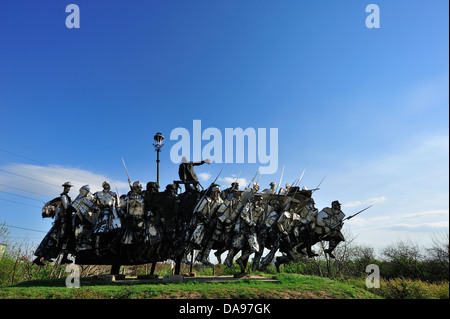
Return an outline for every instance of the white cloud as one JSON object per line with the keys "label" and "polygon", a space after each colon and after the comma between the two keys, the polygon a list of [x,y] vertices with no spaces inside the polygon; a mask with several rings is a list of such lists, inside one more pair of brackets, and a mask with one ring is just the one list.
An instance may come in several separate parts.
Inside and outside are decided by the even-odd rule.
{"label": "white cloud", "polygon": [[365,205],[371,205],[379,203],[386,201],[386,197],[385,196],[381,196],[381,197],[374,198],[370,198],[366,200],[362,201],[357,201],[346,203],[341,206],[345,207],[353,207]]}
{"label": "white cloud", "polygon": [[409,224],[403,223],[382,227],[379,229],[385,229],[391,231],[402,231],[411,232],[415,233],[420,232],[432,233],[437,231],[443,228],[447,228],[448,230],[449,225],[449,221],[441,221],[439,222],[428,223],[416,224]]}
{"label": "white cloud", "polygon": [[104,175],[93,173],[89,171],[77,168],[54,165],[43,166],[26,164],[12,164],[5,166],[0,166],[0,190],[17,193],[18,189],[40,194],[48,198],[52,198],[57,196],[63,191],[62,184],[65,182],[70,181],[74,186],[71,191],[72,196],[77,195],[79,188],[84,185],[90,185],[92,193],[102,189],[101,184],[108,179],[113,190],[117,187],[120,193],[126,192],[129,188],[128,183],[112,180]]}
{"label": "white cloud", "polygon": [[213,176],[210,173],[206,172],[201,172],[203,173],[199,173],[197,174],[199,178],[203,181],[207,181]]}
{"label": "white cloud", "polygon": [[224,183],[223,186],[230,187],[231,185],[231,183],[235,182],[239,183],[239,187],[242,188],[247,186],[248,185],[248,181],[244,178],[238,178],[236,181],[236,176],[232,176],[230,177],[218,178],[219,181]]}
{"label": "white cloud", "polygon": [[415,213],[404,215],[404,218],[412,218],[429,217],[433,216],[434,217],[441,215],[448,216],[449,212],[449,210],[447,209],[440,209],[438,210],[433,210],[423,211]]}

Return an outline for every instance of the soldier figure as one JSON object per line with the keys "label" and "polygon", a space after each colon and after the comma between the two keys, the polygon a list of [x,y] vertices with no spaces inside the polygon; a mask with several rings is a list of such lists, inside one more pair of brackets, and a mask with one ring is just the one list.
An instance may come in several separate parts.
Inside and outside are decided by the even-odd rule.
{"label": "soldier figure", "polygon": [[193,229],[195,226],[195,220],[194,216],[193,211],[200,197],[200,193],[197,188],[193,187],[190,185],[185,185],[187,191],[179,195],[180,205],[179,214],[178,214],[176,230],[176,246],[178,247],[175,254],[181,260],[185,258],[189,254],[190,250],[189,240],[191,237]]}
{"label": "soldier figure", "polygon": [[158,188],[158,184],[155,182],[148,182],[146,186],[146,190],[144,194],[145,228],[145,242],[149,243],[152,247],[158,244],[162,241],[163,231],[161,221],[161,217],[159,213],[159,209],[156,204],[159,193]]}
{"label": "soldier figure", "polygon": [[252,188],[252,192],[254,193],[258,193],[260,189],[259,183],[258,182],[254,182]]}
{"label": "soldier figure", "polygon": [[233,199],[233,195],[234,191],[238,191],[239,189],[239,183],[235,182],[231,183],[231,185],[232,186],[224,190],[221,194],[222,199],[225,200],[231,200]]}
{"label": "soldier figure", "polygon": [[71,199],[68,194],[72,185],[70,181],[63,184],[63,191],[60,195],[59,200],[55,199],[49,202],[44,207],[42,212],[46,211],[51,205],[51,210],[54,211],[53,202],[56,206],[56,212],[54,215],[54,221],[51,228],[38,247],[35,252],[35,256],[37,256],[33,262],[38,265],[44,265],[41,260],[42,259],[49,261],[53,258],[56,258],[61,250],[68,250],[72,248],[70,244],[71,240],[73,237],[71,211],[68,209],[71,203]]}
{"label": "soldier figure", "polygon": [[259,265],[261,257],[265,248],[271,248],[272,240],[276,238],[277,229],[276,222],[279,218],[279,214],[280,204],[278,200],[272,199],[267,206],[267,211],[268,213],[264,220],[260,225],[258,232],[258,240],[259,250],[255,254],[252,266],[252,270],[255,271],[259,269]]}
{"label": "soldier figure", "polygon": [[97,223],[94,229],[96,254],[100,256],[105,253],[105,250],[113,248],[113,239],[117,234],[120,227],[121,229],[121,223],[119,215],[120,210],[119,205],[119,198],[117,193],[111,191],[109,181],[104,181],[102,184],[103,190],[95,193],[95,202],[100,212],[100,215]]}
{"label": "soldier figure", "polygon": [[316,227],[316,231],[320,236],[321,240],[326,238],[329,242],[329,247],[324,252],[334,259],[335,257],[332,253],[338,244],[340,242],[346,240],[340,230],[342,227],[342,221],[345,215],[341,210],[341,204],[337,200],[332,202],[332,208],[326,207],[318,213],[316,224],[320,227]]}
{"label": "soldier figure", "polygon": [[75,211],[75,228],[76,250],[78,252],[90,250],[94,248],[93,232],[98,219],[99,214],[95,207],[95,197],[90,191],[89,185],[85,185],[80,188],[78,197],[73,201],[72,206]]}
{"label": "soldier figure", "polygon": [[130,245],[137,244],[144,241],[142,240],[145,238],[144,231],[144,200],[142,196],[142,187],[141,182],[137,181],[132,184],[131,190],[125,198],[120,204],[121,209],[125,212],[124,229],[124,233],[122,238],[121,243],[125,245]]}
{"label": "soldier figure", "polygon": [[[265,270],[272,261],[278,248],[288,256],[285,257],[281,257],[281,263],[285,263],[293,259],[292,245],[290,237],[292,229],[300,222],[300,218],[296,212],[298,208],[299,204],[298,200],[292,198],[289,204],[289,208],[281,213],[277,221],[277,226],[279,231],[273,243],[270,251],[261,261],[261,265],[260,269]],[[279,265],[276,265],[278,270]],[[278,256],[277,261],[280,259]]]}
{"label": "soldier figure", "polygon": [[[63,251],[67,253],[67,251],[72,249],[71,245],[74,245],[73,240],[72,217],[72,212],[69,208],[71,204],[71,199],[68,194],[72,185],[70,181],[63,184],[63,193],[60,194],[61,202],[59,209],[56,214],[60,216],[60,229],[61,233],[59,234],[58,247]],[[58,219],[56,216],[55,221]]]}
{"label": "soldier figure", "polygon": [[240,216],[241,218],[241,233],[244,234],[244,239],[241,256],[235,262],[240,266],[242,274],[244,273],[248,260],[249,256],[253,253],[259,251],[259,246],[257,238],[257,231],[261,222],[264,222],[265,218],[266,207],[262,204],[264,199],[261,194],[253,194],[253,196],[250,203],[249,203],[244,207]]}
{"label": "soldier figure", "polygon": [[[235,255],[244,247],[245,233],[245,227],[243,219],[241,217],[243,210],[247,205],[251,205],[250,200],[254,193],[255,189],[249,187],[244,191],[239,193],[238,204],[231,212],[230,216],[232,216],[229,221],[234,220],[234,222],[229,224],[231,227],[228,233],[227,246],[229,251],[225,260],[223,264],[230,268],[234,267],[232,262]],[[226,222],[227,218],[227,210],[225,210],[225,214],[219,218],[222,219]]]}
{"label": "soldier figure", "polygon": [[198,247],[202,249],[196,259],[196,260],[205,264],[210,264],[208,260],[210,251],[212,247],[212,237],[214,233],[216,224],[215,223],[217,218],[216,213],[218,209],[223,202],[220,196],[220,185],[213,185],[210,190],[210,194],[205,197],[197,206],[194,211],[197,219],[197,224],[191,238],[191,242]]}
{"label": "soldier figure", "polygon": [[168,184],[164,192],[160,193],[158,197],[157,204],[161,217],[160,220],[163,232],[163,242],[161,247],[159,253],[164,260],[164,257],[170,258],[172,257],[168,257],[172,252],[172,248],[176,248],[174,246],[176,231],[176,227],[177,217],[179,209],[179,199],[177,193],[177,186],[174,184]]}
{"label": "soldier figure", "polygon": [[288,183],[285,184],[285,189],[281,188],[280,187],[279,194],[280,195],[287,195],[289,192],[291,187],[292,186]]}
{"label": "soldier figure", "polygon": [[244,206],[242,194],[243,192],[235,188],[230,196],[229,195],[230,200],[225,200],[219,208],[218,213],[218,226],[216,232],[221,232],[221,245],[214,254],[218,260],[219,263],[221,263],[221,256],[226,250],[230,250],[232,246],[232,240],[234,236],[234,231],[237,221]]}
{"label": "soldier figure", "polygon": [[275,194],[276,190],[276,184],[277,186],[276,182],[271,182],[270,185],[270,189],[264,189],[262,192],[262,194]]}
{"label": "soldier figure", "polygon": [[314,235],[315,223],[317,216],[318,210],[314,206],[315,202],[311,197],[304,202],[303,201],[300,210],[299,208],[298,214],[300,218],[301,223],[297,225],[294,229],[294,238],[296,239],[295,244],[299,244],[296,250],[300,253],[305,254],[302,249],[306,248],[308,257],[319,256],[313,252],[311,248],[314,243]]}

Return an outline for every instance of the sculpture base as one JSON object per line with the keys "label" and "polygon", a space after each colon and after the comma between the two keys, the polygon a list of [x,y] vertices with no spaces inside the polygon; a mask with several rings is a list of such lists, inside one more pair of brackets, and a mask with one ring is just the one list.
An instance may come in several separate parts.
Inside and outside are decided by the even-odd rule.
{"label": "sculpture base", "polygon": [[167,275],[163,277],[163,282],[166,283],[178,283],[183,281],[184,279],[185,278],[181,275]]}
{"label": "sculpture base", "polygon": [[138,274],[137,279],[147,280],[158,279],[159,277],[158,275],[152,274],[148,274],[146,275],[139,275]]}
{"label": "sculpture base", "polygon": [[92,278],[109,282],[114,282],[118,280],[123,280],[125,279],[125,275],[119,274],[110,274],[106,275],[101,275],[95,276]]}

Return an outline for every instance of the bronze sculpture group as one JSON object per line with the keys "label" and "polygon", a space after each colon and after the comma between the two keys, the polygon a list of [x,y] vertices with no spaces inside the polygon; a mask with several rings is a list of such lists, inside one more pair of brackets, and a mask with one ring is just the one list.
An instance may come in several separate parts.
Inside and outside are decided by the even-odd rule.
{"label": "bronze sculpture group", "polygon": [[[277,191],[277,183],[271,183],[271,187],[260,192],[258,182],[251,182],[244,190],[240,190],[237,181],[223,191],[215,181],[206,189],[202,190],[192,166],[211,162],[205,161],[194,163],[185,161],[180,165],[179,174],[180,180],[166,186],[165,190],[160,192],[157,182],[148,182],[144,191],[140,182],[130,183],[130,192],[122,196],[112,191],[108,180],[102,184],[103,190],[92,194],[89,185],[82,186],[77,197],[73,201],[68,194],[72,186],[70,182],[63,183],[64,192],[42,208],[42,216],[54,218],[53,225],[35,252],[36,258],[34,262],[41,265],[58,257],[64,263],[68,254],[75,256],[77,264],[112,265],[112,273],[118,273],[120,265],[131,265],[161,262],[170,259],[176,262],[175,274],[179,273],[181,263],[190,259],[208,265],[212,250],[221,264],[223,254],[227,252],[223,263],[230,268],[239,251],[241,256],[235,260],[244,274],[249,258],[253,254],[252,270],[265,270],[273,261],[278,250],[283,255],[276,258],[276,266],[292,261],[296,252],[312,257],[317,256],[310,247],[321,241],[328,241],[328,248],[324,252],[334,259],[333,251],[344,238],[340,230],[345,216],[338,201],[320,211],[316,209],[312,194],[314,190],[289,185]],[[183,184],[186,191],[177,194]]]}

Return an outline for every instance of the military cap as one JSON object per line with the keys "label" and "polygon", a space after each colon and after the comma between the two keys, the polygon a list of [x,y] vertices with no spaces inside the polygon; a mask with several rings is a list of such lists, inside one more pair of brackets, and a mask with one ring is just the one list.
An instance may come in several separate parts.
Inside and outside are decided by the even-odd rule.
{"label": "military cap", "polygon": [[337,200],[335,201],[334,201],[331,203],[332,207],[335,203],[336,204],[340,206],[341,206],[341,203]]}

